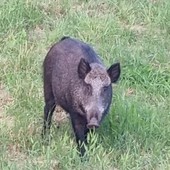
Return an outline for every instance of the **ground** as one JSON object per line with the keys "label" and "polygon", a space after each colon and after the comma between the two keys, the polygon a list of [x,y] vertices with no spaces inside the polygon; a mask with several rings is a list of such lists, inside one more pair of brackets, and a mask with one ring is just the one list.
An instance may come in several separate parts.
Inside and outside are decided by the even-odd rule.
{"label": "ground", "polygon": [[[88,169],[93,170],[97,169],[122,170],[170,170],[170,71],[170,1],[168,0],[98,0],[94,1],[70,0],[14,0],[8,1],[2,0],[0,7],[0,118],[0,169],[10,169],[14,170],[23,169],[40,169],[65,170],[70,169],[81,170]],[[53,123],[49,137],[49,145],[43,142],[41,136],[44,101],[43,96],[42,65],[44,58],[52,44],[59,40],[63,36],[71,36],[82,40],[90,44],[98,53],[107,67],[118,60],[121,64],[121,78],[117,84],[113,85],[114,92],[112,105],[108,115],[96,133],[89,135],[88,161],[81,161],[77,153],[75,140],[69,119],[65,113],[58,107],[53,119]]]}

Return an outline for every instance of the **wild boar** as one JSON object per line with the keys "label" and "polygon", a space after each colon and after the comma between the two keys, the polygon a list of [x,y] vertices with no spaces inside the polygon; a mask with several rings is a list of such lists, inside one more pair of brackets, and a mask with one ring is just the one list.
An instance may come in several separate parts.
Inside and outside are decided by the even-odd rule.
{"label": "wild boar", "polygon": [[102,63],[99,57],[92,48],[87,44],[79,40],[73,38],[67,37],[63,37],[61,40],[52,46],[44,60],[43,66],[44,92],[45,103],[44,112],[44,116],[43,137],[45,134],[47,129],[50,129],[51,121],[52,116],[56,105],[58,105],[64,109],[68,113],[69,113],[78,146],[81,156],[83,156],[85,152],[85,147],[81,144],[83,143],[87,144],[87,134],[89,131],[89,129],[97,128],[100,126],[101,122],[105,116],[108,112],[112,99],[112,88],[111,83],[116,83],[120,75],[120,63],[116,63],[112,65],[107,70]]}

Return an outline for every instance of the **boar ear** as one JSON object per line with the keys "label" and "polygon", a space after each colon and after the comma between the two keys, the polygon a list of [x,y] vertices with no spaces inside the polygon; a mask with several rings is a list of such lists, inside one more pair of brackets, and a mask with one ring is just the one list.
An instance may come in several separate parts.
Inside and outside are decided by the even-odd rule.
{"label": "boar ear", "polygon": [[84,79],[86,77],[87,73],[89,73],[91,69],[90,65],[89,64],[85,59],[81,58],[81,59],[78,66],[78,74],[81,79]]}
{"label": "boar ear", "polygon": [[116,83],[120,75],[121,70],[120,67],[120,63],[116,63],[112,65],[111,65],[109,69],[107,71],[112,83]]}

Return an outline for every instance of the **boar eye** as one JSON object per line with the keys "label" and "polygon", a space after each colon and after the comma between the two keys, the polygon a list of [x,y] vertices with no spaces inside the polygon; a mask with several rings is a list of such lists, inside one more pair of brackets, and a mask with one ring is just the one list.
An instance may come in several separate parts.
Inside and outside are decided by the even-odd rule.
{"label": "boar eye", "polygon": [[110,86],[104,86],[103,88],[103,92],[107,91],[109,87]]}
{"label": "boar eye", "polygon": [[86,94],[92,95],[92,88],[90,84],[86,84],[86,88],[85,93]]}
{"label": "boar eye", "polygon": [[85,110],[83,106],[81,105],[79,105],[80,109],[81,109],[82,113],[85,113]]}

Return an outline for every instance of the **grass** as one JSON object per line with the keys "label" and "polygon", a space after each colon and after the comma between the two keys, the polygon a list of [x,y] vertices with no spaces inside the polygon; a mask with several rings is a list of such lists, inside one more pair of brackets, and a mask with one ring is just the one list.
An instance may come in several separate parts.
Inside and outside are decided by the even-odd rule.
{"label": "grass", "polygon": [[[15,170],[20,169],[42,169],[71,169],[82,170],[86,169],[117,170],[170,170],[170,49],[170,4],[169,0],[120,0],[98,0],[94,1],[68,0],[41,0],[35,1],[27,0],[17,0],[5,1],[3,0],[0,5],[0,87],[0,97],[1,101],[0,108],[0,169],[4,170],[9,169]],[[50,145],[47,146],[43,145],[40,135],[42,123],[43,109],[42,68],[42,63],[45,56],[51,45],[60,39],[63,35],[67,35],[78,38],[91,44],[100,55],[107,66],[116,61],[121,61],[122,73],[121,78],[117,86],[114,87],[114,93],[112,106],[109,114],[96,134],[92,135],[88,152],[89,156],[89,161],[81,162],[76,152],[76,146],[73,133],[68,122],[63,123],[59,129],[53,124],[51,135]]]}

